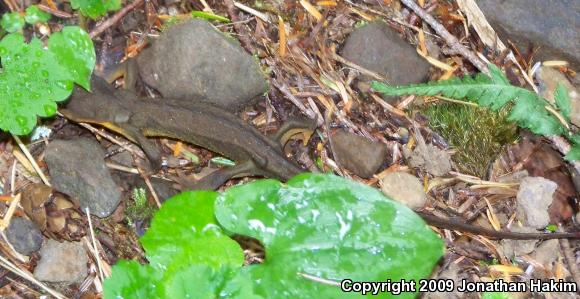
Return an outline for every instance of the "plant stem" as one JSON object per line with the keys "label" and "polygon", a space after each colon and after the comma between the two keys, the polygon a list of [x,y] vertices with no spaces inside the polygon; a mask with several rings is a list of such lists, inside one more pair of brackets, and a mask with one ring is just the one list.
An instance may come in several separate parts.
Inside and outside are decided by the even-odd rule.
{"label": "plant stem", "polygon": [[48,186],[52,186],[51,185],[46,177],[40,168],[36,161],[32,156],[25,145],[23,143],[17,135],[12,134],[13,139],[14,139],[29,161],[32,165],[34,169],[45,185],[46,184]]}

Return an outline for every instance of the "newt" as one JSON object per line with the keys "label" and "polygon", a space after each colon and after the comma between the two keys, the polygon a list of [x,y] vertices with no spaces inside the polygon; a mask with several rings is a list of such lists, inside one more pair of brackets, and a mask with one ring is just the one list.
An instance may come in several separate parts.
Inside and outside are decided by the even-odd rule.
{"label": "newt", "polygon": [[[281,143],[293,131],[313,130],[316,126],[315,122],[289,122],[283,125],[272,140],[233,114],[208,103],[167,99],[154,99],[140,98],[130,91],[116,90],[103,79],[94,76],[91,84],[94,92],[90,93],[77,86],[67,106],[60,110],[63,115],[73,121],[99,125],[122,135],[141,147],[152,165],[152,170],[158,170],[161,166],[161,155],[158,149],[147,137],[168,137],[200,146],[233,159],[237,162],[236,166],[218,170],[194,183],[178,180],[187,189],[216,189],[232,177],[241,176],[258,176],[271,177],[286,181],[292,177],[305,171],[284,156]],[[444,219],[419,211],[417,213],[429,224],[437,227],[482,235],[498,239],[539,239],[580,238],[579,232],[560,233],[523,233],[494,231],[459,221]]]}
{"label": "newt", "polygon": [[[165,137],[179,140],[202,147],[236,161],[236,166],[217,170],[193,184],[186,183],[184,187],[194,189],[216,189],[232,177],[241,176],[259,176],[276,178],[285,181],[305,171],[285,157],[280,142],[294,130],[313,131],[316,126],[315,122],[291,121],[285,124],[273,138],[264,135],[255,128],[233,114],[207,103],[192,101],[175,100],[166,98],[158,99],[141,98],[129,91],[117,90],[103,79],[94,75],[92,81],[92,94],[77,86],[67,105],[59,111],[68,119],[77,122],[99,125],[124,136],[141,147],[151,164],[151,169],[154,173],[161,168],[162,160],[160,150],[146,137]],[[183,185],[183,180],[178,181]]]}

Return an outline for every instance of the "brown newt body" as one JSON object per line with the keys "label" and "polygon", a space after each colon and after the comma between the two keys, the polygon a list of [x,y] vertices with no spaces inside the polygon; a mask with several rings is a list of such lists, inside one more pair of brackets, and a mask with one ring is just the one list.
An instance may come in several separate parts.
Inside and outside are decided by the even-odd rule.
{"label": "brown newt body", "polygon": [[223,169],[206,177],[195,187],[215,189],[228,179],[237,175],[261,176],[277,178],[284,181],[304,171],[284,156],[282,146],[252,127],[236,116],[224,110],[205,103],[166,99],[153,99],[139,98],[128,92],[117,91],[102,79],[94,77],[92,84],[93,92],[91,93],[77,87],[65,109],[61,109],[61,113],[73,121],[97,124],[119,133],[141,146],[149,159],[154,170],[160,169],[161,163],[160,151],[145,137],[165,137],[172,138],[200,146],[234,160],[238,163],[235,167]]}
{"label": "brown newt body", "polygon": [[[186,188],[207,189],[215,189],[234,176],[245,175],[273,177],[284,181],[305,171],[284,156],[281,144],[265,136],[253,127],[247,124],[233,114],[205,103],[164,99],[142,99],[129,92],[117,91],[102,79],[95,76],[92,82],[93,93],[77,87],[67,106],[60,112],[70,120],[100,125],[121,134],[137,144],[144,150],[154,169],[160,168],[161,158],[158,148],[145,137],[159,136],[173,138],[200,146],[235,160],[238,164],[234,167],[221,169],[207,176],[192,185],[182,181]],[[424,213],[418,213],[426,222],[437,227],[473,233],[501,239],[533,239],[580,238],[580,233],[535,234],[493,231],[465,223],[443,219]],[[290,126],[284,126],[277,134],[279,138],[297,127],[295,123]],[[315,129],[315,123],[302,123],[303,129]]]}

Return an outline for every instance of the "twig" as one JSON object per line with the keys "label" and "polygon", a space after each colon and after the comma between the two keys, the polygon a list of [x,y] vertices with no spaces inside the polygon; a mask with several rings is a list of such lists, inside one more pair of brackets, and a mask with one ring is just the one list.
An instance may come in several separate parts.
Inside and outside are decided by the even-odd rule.
{"label": "twig", "polygon": [[387,81],[387,78],[373,71],[367,69],[346,59],[339,55],[335,53],[332,53],[332,58],[337,61],[350,67],[355,69],[361,73],[369,76],[381,81]]}
{"label": "twig", "polygon": [[302,102],[293,95],[289,89],[285,84],[281,84],[274,80],[271,80],[272,84],[273,85],[283,94],[295,105],[305,114],[309,116],[312,119],[316,119],[316,117],[315,113],[311,110],[307,108],[306,107]]}
{"label": "twig", "polygon": [[257,17],[265,22],[270,23],[271,23],[269,20],[267,15],[256,10],[241,3],[237,2],[234,1],[234,6],[241,10],[242,10]]}
{"label": "twig", "polygon": [[233,0],[224,0],[224,3],[227,9],[228,15],[229,15],[235,30],[238,34],[240,42],[245,50],[251,54],[255,54],[256,52],[251,40],[248,35],[244,34],[246,33],[242,24],[238,22],[241,20],[238,15],[236,10],[237,10]]}
{"label": "twig", "polygon": [[161,203],[157,194],[149,178],[141,169],[137,168],[141,177],[142,177],[145,182],[155,201],[158,208],[162,207],[161,206]]}
{"label": "twig", "polygon": [[580,271],[573,252],[572,248],[571,248],[569,240],[565,239],[560,239],[559,244],[563,253],[564,257],[565,260],[568,265],[568,268],[570,272],[572,277],[576,283],[580,285]]}
{"label": "twig", "polygon": [[92,243],[92,248],[91,248],[96,259],[99,272],[99,274],[101,281],[104,281],[104,276],[103,269],[100,256],[97,248],[96,241],[94,234],[94,231],[91,219],[90,211],[89,207],[86,207],[85,211],[88,221],[90,232],[91,239]]}
{"label": "twig", "polygon": [[41,179],[47,186],[51,186],[48,180],[40,168],[35,160],[30,153],[26,147],[22,142],[19,137],[13,134],[12,136],[29,161],[32,165],[34,169],[37,173]]}
{"label": "twig", "polygon": [[434,29],[437,34],[441,36],[451,48],[451,49],[459,54],[468,60],[478,69],[485,74],[489,75],[489,70],[487,66],[472,52],[466,47],[461,44],[460,43],[455,36],[448,32],[442,24],[441,24],[426,11],[420,7],[412,0],[400,0],[403,4],[412,10],[428,24]]}
{"label": "twig", "polygon": [[3,219],[0,219],[0,231],[4,231],[9,225],[12,217],[14,213],[15,212],[21,197],[20,193],[13,198],[7,211]]}
{"label": "twig", "polygon": [[52,8],[46,5],[40,4],[38,4],[38,8],[57,17],[62,18],[72,18],[73,16],[72,14]]}
{"label": "twig", "polygon": [[101,23],[97,24],[95,28],[90,32],[90,37],[95,38],[101,34],[107,29],[114,25],[128,13],[135,8],[140,5],[144,3],[144,0],[135,0],[134,2],[126,6],[111,17]]}
{"label": "twig", "polygon": [[56,291],[48,287],[39,281],[34,278],[31,274],[19,268],[11,262],[1,255],[0,256],[0,265],[9,271],[27,280],[41,288],[53,296],[58,299],[66,299],[67,297]]}

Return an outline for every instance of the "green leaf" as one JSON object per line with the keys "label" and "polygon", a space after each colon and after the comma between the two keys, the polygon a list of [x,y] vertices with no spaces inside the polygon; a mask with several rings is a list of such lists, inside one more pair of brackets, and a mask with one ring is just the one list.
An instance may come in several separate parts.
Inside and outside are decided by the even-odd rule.
{"label": "green leaf", "polygon": [[565,155],[564,159],[568,161],[575,161],[580,160],[580,144],[573,144],[573,145],[569,152]]}
{"label": "green leaf", "polygon": [[238,271],[228,268],[214,269],[205,265],[189,265],[173,275],[167,275],[158,285],[159,290],[158,295],[162,298],[195,298],[203,299],[226,298],[260,299],[264,297],[256,295],[253,290],[252,283],[247,276],[238,275]]}
{"label": "green leaf", "polygon": [[[417,280],[428,276],[443,253],[443,241],[428,228],[420,217],[406,207],[387,198],[376,189],[332,175],[303,174],[291,179],[286,186],[274,180],[263,180],[231,188],[221,195],[216,202],[216,218],[228,231],[256,238],[264,244],[267,257],[265,263],[251,266],[245,270],[256,283],[255,291],[266,298],[340,298],[359,295],[351,293],[343,293],[336,287],[306,279],[300,273],[336,282],[346,278],[356,281],[383,281],[388,278],[395,281],[405,278]],[[412,298],[416,294],[406,294],[402,297]]]}
{"label": "green leaf", "polygon": [[31,5],[26,9],[26,13],[24,18],[26,22],[33,25],[37,23],[44,23],[48,21],[51,17],[51,15],[43,11],[36,5]]}
{"label": "green leaf", "polygon": [[214,20],[219,21],[225,23],[229,23],[231,22],[228,18],[210,13],[202,11],[192,11],[191,14],[191,16],[195,18],[199,18],[209,20]]}
{"label": "green leaf", "polygon": [[[16,33],[7,35],[0,42],[0,53],[3,68],[0,74],[0,130],[8,131],[17,135],[25,135],[31,132],[37,121],[37,116],[48,117],[55,115],[57,108],[56,102],[64,101],[71,93],[75,81],[84,85],[88,84],[85,78],[89,76],[94,66],[95,55],[90,38],[77,27],[65,27],[63,34],[57,33],[53,34],[49,40],[49,46],[48,51],[37,38],[33,38],[29,44],[25,44],[23,35]],[[71,54],[71,50],[78,52]],[[67,49],[70,45],[73,49]]]}
{"label": "green leaf", "polygon": [[56,103],[67,98],[72,91],[73,85],[72,78],[65,68],[58,64],[52,52],[45,50],[39,40],[34,38],[29,44],[25,44],[23,36],[19,34],[10,34],[0,41],[0,57],[2,55],[3,71],[0,75],[0,129],[18,135],[28,134],[36,126],[36,116],[47,117],[56,114]]}
{"label": "green leaf", "polygon": [[214,202],[218,193],[210,191],[197,191],[193,192],[185,192],[175,196],[165,202],[154,218],[150,228],[141,240],[142,244],[153,267],[170,271],[178,271],[182,265],[203,263],[218,269],[223,265],[230,266],[238,266],[242,265],[244,257],[241,249],[236,242],[224,234],[214,219]]}
{"label": "green leaf", "polygon": [[16,32],[24,27],[25,23],[24,17],[19,13],[18,12],[14,12],[10,13],[4,13],[0,22],[0,26],[5,30],[10,33]]}
{"label": "green leaf", "polygon": [[[377,281],[426,278],[443,252],[443,241],[425,225],[422,219],[407,208],[386,198],[376,189],[331,175],[304,174],[289,181],[287,186],[275,180],[262,180],[230,189],[220,195],[211,191],[186,192],[169,199],[157,213],[149,230],[141,240],[151,265],[141,266],[134,262],[118,264],[114,267],[112,276],[105,281],[105,298],[237,298],[249,299],[270,298],[362,298],[360,293],[342,293],[338,287],[306,279],[305,275],[322,278],[332,282],[347,278],[357,281]],[[266,248],[266,263],[242,268],[237,254],[242,252],[238,245],[226,250],[219,247],[228,247],[227,243],[219,241],[228,239],[214,220],[214,214],[224,227],[232,232],[258,238]],[[405,294],[409,299],[416,294]],[[391,296],[386,292],[383,297]]]}
{"label": "green leaf", "polygon": [[576,134],[569,136],[568,139],[569,139],[571,143],[578,145],[580,145],[580,133],[576,133]]}
{"label": "green leaf", "polygon": [[549,135],[559,135],[565,133],[565,128],[557,119],[544,108],[548,103],[532,91],[510,85],[508,80],[497,66],[490,64],[490,76],[480,73],[473,77],[454,78],[447,80],[430,82],[423,84],[395,87],[379,82],[372,82],[371,87],[377,91],[392,96],[398,96],[410,94],[433,96],[440,94],[446,97],[460,99],[466,98],[483,106],[496,111],[511,102],[515,104],[508,119],[515,122],[521,127],[530,129],[534,134]]}
{"label": "green leaf", "polygon": [[545,135],[558,135],[563,134],[565,130],[561,123],[551,114],[545,109],[546,103],[542,101],[538,101],[533,94],[521,94],[509,114],[508,120],[515,122],[518,126],[529,129],[536,134]]}
{"label": "green leaf", "polygon": [[72,8],[76,10],[79,9],[82,14],[89,17],[93,19],[106,15],[108,11],[115,11],[121,8],[121,0],[71,0],[71,4]]}
{"label": "green leaf", "polygon": [[96,57],[93,44],[89,35],[79,27],[73,26],[65,27],[61,32],[53,33],[48,43],[50,50],[55,56],[60,64],[66,68],[70,73],[74,81],[86,89],[90,91],[90,78],[95,65]]}
{"label": "green leaf", "polygon": [[482,294],[482,299],[509,299],[511,298],[508,293],[502,292],[485,292],[483,293]]}
{"label": "green leaf", "polygon": [[560,82],[559,82],[556,89],[554,93],[554,97],[556,105],[561,112],[561,113],[569,122],[571,109],[571,104],[568,92],[565,86]]}
{"label": "green leaf", "polygon": [[121,261],[113,266],[111,278],[105,280],[103,286],[105,290],[104,295],[104,299],[133,298],[154,298],[157,292],[154,283],[160,279],[159,274],[160,273],[147,264],[143,266],[134,261]]}

